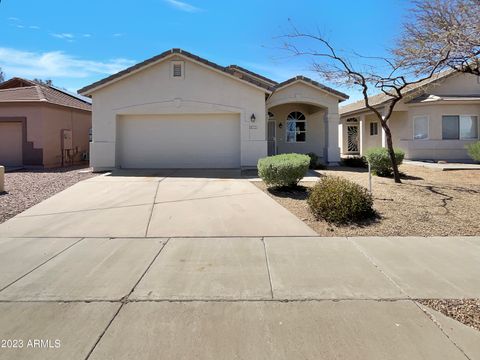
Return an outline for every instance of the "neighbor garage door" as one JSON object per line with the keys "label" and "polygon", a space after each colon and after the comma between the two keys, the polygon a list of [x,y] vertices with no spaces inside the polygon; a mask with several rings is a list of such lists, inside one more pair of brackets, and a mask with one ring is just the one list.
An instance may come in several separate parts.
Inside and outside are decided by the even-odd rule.
{"label": "neighbor garage door", "polygon": [[19,122],[0,122],[0,165],[9,166],[21,166],[23,162],[22,161],[22,124]]}
{"label": "neighbor garage door", "polygon": [[196,115],[147,115],[121,116],[118,121],[117,155],[119,159],[118,164],[123,168],[236,168],[240,166],[240,124],[239,115],[225,114],[198,114]]}

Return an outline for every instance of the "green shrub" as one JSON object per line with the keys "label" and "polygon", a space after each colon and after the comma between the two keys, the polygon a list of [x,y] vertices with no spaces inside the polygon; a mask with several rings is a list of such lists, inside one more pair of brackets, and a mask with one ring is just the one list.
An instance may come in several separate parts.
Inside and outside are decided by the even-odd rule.
{"label": "green shrub", "polygon": [[360,168],[364,168],[368,167],[365,157],[362,157],[357,156],[353,157],[341,158],[341,165],[348,167]]}
{"label": "green shrub", "polygon": [[310,157],[310,161],[309,168],[312,169],[316,169],[316,167],[318,163],[319,157],[315,153],[311,152],[306,154],[307,155]]}
{"label": "green shrub", "polygon": [[[370,163],[372,172],[376,175],[381,176],[391,176],[393,173],[393,169],[390,158],[387,148],[372,148],[367,150],[365,156],[366,160]],[[398,166],[402,163],[405,155],[404,151],[400,149],[394,149],[396,162]]]}
{"label": "green shrub", "polygon": [[363,187],[355,183],[343,178],[332,176],[322,177],[310,191],[307,202],[313,215],[318,219],[323,219],[330,223],[335,223],[340,224],[364,220],[375,216],[375,212],[373,208],[373,199],[370,193]]}
{"label": "green shrub", "polygon": [[467,146],[469,156],[475,161],[478,162],[480,162],[480,141],[478,141]]}
{"label": "green shrub", "polygon": [[319,160],[319,156],[316,154],[312,152],[305,154],[308,155],[310,158],[310,163],[309,168],[312,169],[316,169],[323,170],[327,169],[327,166],[321,162]]}
{"label": "green shrub", "polygon": [[308,155],[296,154],[283,154],[279,155],[273,156],[259,159],[257,166],[259,175],[267,186],[286,187],[291,187],[296,186],[301,179],[307,174],[310,162],[310,158]]}

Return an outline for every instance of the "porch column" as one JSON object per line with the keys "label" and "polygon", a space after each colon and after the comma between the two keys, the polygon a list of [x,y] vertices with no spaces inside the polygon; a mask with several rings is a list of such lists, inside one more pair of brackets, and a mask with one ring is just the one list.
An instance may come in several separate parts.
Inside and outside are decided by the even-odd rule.
{"label": "porch column", "polygon": [[[386,148],[387,146],[386,136],[385,132],[383,128],[380,123],[381,131],[381,143],[383,148]],[[384,120],[384,117],[383,118]]]}
{"label": "porch column", "polygon": [[360,156],[363,156],[364,149],[365,129],[366,121],[366,117],[364,114],[359,116],[359,152]]}
{"label": "porch column", "polygon": [[324,160],[330,165],[334,166],[339,164],[340,160],[339,135],[339,131],[340,117],[338,113],[338,109],[328,109],[325,114],[324,118],[325,138]]}

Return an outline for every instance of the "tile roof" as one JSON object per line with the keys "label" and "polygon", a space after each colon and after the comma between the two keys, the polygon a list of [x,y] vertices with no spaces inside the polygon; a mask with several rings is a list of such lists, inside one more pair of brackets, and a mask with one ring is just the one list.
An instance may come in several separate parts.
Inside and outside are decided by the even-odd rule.
{"label": "tile roof", "polygon": [[315,81],[303,76],[299,76],[280,83],[241,67],[237,65],[231,65],[224,67],[181,49],[174,48],[144,61],[85,87],[79,90],[78,93],[83,94],[88,94],[91,90],[120,78],[151,64],[159,61],[173,54],[181,55],[228,74],[237,77],[254,85],[262,88],[269,92],[271,92],[281,87],[288,85],[293,82],[301,80],[311,84],[323,90],[331,93],[344,99],[348,99],[348,95],[328,87]]}
{"label": "tile roof", "polygon": [[300,75],[298,75],[278,84],[273,88],[276,90],[288,85],[297,81],[303,81],[308,83],[325,91],[333,94],[344,99],[345,100],[349,98],[349,96],[348,95],[329,87],[322,84],[307,77]]}
{"label": "tile roof", "polygon": [[[416,97],[422,94],[427,90],[428,86],[438,81],[455,74],[455,71],[451,70],[446,71],[442,72],[435,75],[431,78],[423,81],[417,84],[414,84],[407,87],[404,93],[407,101],[412,97]],[[366,108],[364,99],[358,101],[341,107],[339,111],[340,115],[345,115],[355,113],[355,112],[365,110]],[[382,93],[375,95],[369,97],[369,104],[375,106],[382,105],[388,102],[392,98]]]}
{"label": "tile roof", "polygon": [[[91,111],[91,103],[69,94],[65,91],[50,86],[39,84],[28,80],[17,78],[15,78],[1,84],[0,85],[0,103],[19,102],[44,102],[57,105],[89,111]],[[17,85],[21,79],[23,85],[33,85],[21,87],[7,87]]]}
{"label": "tile roof", "polygon": [[275,81],[264,76],[237,65],[230,65],[226,68],[236,70],[248,76],[250,76],[259,79],[263,81],[271,86],[277,85],[279,83]]}
{"label": "tile roof", "polygon": [[[108,77],[91,84],[79,90],[78,93],[85,94],[91,90],[120,78],[144,67],[159,61],[173,54],[178,54],[199,62],[212,68],[226,73],[235,77],[235,70],[232,68],[222,66],[205,59],[181,49],[177,48],[173,48],[162,53],[130,67]],[[271,90],[271,85],[265,84],[265,81],[259,81],[249,76],[241,79],[269,91]]]}

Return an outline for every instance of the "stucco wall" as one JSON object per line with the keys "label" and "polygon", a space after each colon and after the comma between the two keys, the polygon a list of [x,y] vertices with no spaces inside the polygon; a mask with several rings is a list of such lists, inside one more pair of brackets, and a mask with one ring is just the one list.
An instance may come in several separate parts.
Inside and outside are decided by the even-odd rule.
{"label": "stucco wall", "polygon": [[[294,108],[298,105],[307,106],[310,110],[313,106],[324,110],[314,113],[308,109],[310,119],[313,126],[313,137],[303,146],[297,146],[301,144],[285,144],[285,127],[283,130],[283,143],[279,143],[279,150],[287,152],[291,149],[300,152],[307,152],[312,151],[323,157],[324,161],[334,164],[340,161],[339,132],[339,98],[318,88],[303,82],[296,82],[282,89],[275,91],[267,101],[267,109],[274,109],[281,106],[287,106],[285,111],[280,115],[275,114],[277,118],[281,118],[285,124],[286,117],[288,114],[288,109]],[[328,137],[324,137],[325,132],[328,132]],[[307,128],[307,138],[309,136]],[[307,119],[307,127],[309,123]],[[315,143],[316,139],[319,143]]]}
{"label": "stucco wall", "polygon": [[[480,104],[475,105],[471,104],[454,105],[444,104],[433,104],[431,105],[421,105],[411,106],[408,113],[408,122],[404,129],[398,142],[400,147],[404,148],[407,154],[407,158],[412,159],[456,160],[469,159],[465,146],[475,141],[473,140],[442,140],[442,115],[476,115],[480,122]],[[424,140],[413,140],[413,120],[415,116],[420,116],[425,114],[429,119],[429,138]]]}
{"label": "stucco wall", "polygon": [[62,164],[62,130],[67,129],[72,130],[73,144],[73,158],[74,162],[80,161],[82,153],[89,152],[89,129],[91,126],[91,113],[86,111],[79,110],[55,106],[46,105],[42,107],[44,123],[43,131],[44,141],[44,146],[43,150],[44,158],[44,166],[48,167],[59,166]]}
{"label": "stucco wall", "polygon": [[23,104],[7,104],[3,103],[5,104],[0,104],[0,117],[27,117],[27,141],[33,142],[33,147],[39,149],[43,148],[43,129],[42,131],[43,123],[43,113],[42,108],[37,104],[21,103]]}
{"label": "stucco wall", "polygon": [[457,74],[446,78],[440,82],[428,88],[427,91],[428,93],[438,95],[480,95],[480,78],[477,76],[469,74]]}
{"label": "stucco wall", "polygon": [[[93,100],[93,142],[91,146],[91,164],[96,169],[108,169],[117,166],[116,159],[116,125],[118,116],[124,115],[147,114],[151,115],[160,114],[230,113],[239,114],[241,125],[241,166],[255,166],[259,157],[265,156],[267,152],[265,110],[265,92],[184,58],[176,56],[142,70],[126,78],[120,80],[96,91],[92,94]],[[173,60],[184,61],[184,79],[171,78],[170,65]],[[251,124],[250,119],[252,113],[256,115],[256,122]]]}
{"label": "stucco wall", "polygon": [[[325,111],[315,107],[303,104],[286,104],[271,108],[269,111],[273,113],[276,124],[276,137],[277,153],[304,153],[313,152],[322,158],[325,145],[325,138],[324,121]],[[286,124],[288,115],[294,111],[298,111],[304,114],[306,118],[306,141],[297,143],[286,143]],[[282,123],[282,129],[278,128],[280,123]]]}

